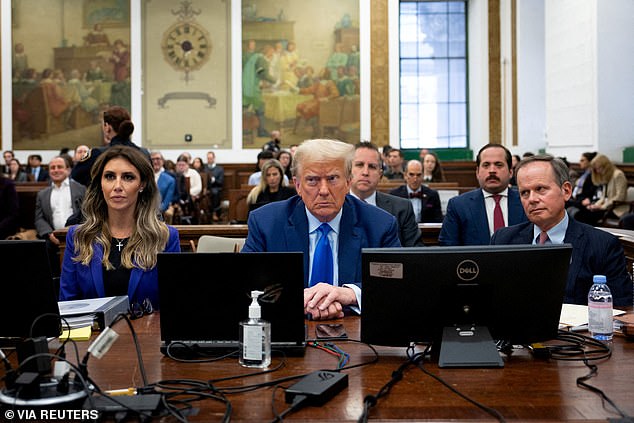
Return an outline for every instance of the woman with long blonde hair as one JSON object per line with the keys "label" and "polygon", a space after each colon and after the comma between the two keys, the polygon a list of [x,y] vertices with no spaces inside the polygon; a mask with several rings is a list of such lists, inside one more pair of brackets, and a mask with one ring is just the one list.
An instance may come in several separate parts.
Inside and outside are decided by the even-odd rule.
{"label": "woman with long blonde hair", "polygon": [[259,183],[252,189],[247,197],[247,203],[249,207],[249,212],[264,205],[272,202],[285,200],[296,195],[296,191],[287,185],[284,178],[284,168],[278,160],[272,159],[262,165],[262,176]]}
{"label": "woman with long blonde hair", "polygon": [[158,307],[158,282],[156,266],[157,254],[163,251],[180,252],[179,236],[177,230],[161,221],[158,214],[160,197],[150,162],[141,151],[132,147],[116,146],[107,149],[98,157],[91,171],[91,179],[81,208],[85,219],[83,224],[70,227],[67,236],[60,285],[60,300],[66,300],[127,295],[132,305],[149,302],[154,308]]}
{"label": "woman with long blonde hair", "polygon": [[612,163],[608,157],[602,154],[598,154],[590,161],[592,183],[597,186],[597,200],[587,205],[575,214],[574,218],[579,221],[593,225],[596,225],[609,209],[611,209],[610,213],[615,217],[619,218],[629,210],[629,205],[624,204],[613,207],[614,203],[618,201],[625,201],[627,196],[628,183],[623,171],[619,169]]}

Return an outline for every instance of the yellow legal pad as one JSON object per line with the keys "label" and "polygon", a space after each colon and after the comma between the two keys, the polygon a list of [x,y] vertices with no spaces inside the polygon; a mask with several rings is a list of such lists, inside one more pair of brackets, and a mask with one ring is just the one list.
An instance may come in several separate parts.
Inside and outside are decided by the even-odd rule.
{"label": "yellow legal pad", "polygon": [[70,329],[70,336],[68,330],[63,330],[62,335],[59,337],[62,342],[68,338],[66,337],[70,337],[70,339],[77,341],[86,341],[90,339],[92,330],[91,326],[86,326],[78,328]]}

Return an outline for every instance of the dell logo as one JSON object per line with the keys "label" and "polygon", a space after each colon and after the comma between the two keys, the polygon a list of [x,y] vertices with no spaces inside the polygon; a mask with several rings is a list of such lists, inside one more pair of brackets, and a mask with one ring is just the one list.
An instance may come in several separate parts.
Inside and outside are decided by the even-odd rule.
{"label": "dell logo", "polygon": [[457,271],[457,275],[461,280],[465,281],[469,281],[473,280],[478,276],[479,272],[479,268],[476,262],[472,260],[464,260],[458,264],[456,271]]}

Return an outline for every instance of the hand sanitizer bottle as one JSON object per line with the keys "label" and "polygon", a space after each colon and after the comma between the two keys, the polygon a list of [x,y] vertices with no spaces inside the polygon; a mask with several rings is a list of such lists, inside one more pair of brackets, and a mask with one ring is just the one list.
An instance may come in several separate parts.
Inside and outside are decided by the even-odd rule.
{"label": "hand sanitizer bottle", "polygon": [[240,322],[239,341],[239,362],[242,366],[256,368],[265,368],[269,366],[271,362],[271,340],[270,323],[261,318],[261,309],[257,299],[264,292],[255,290],[251,292],[252,303],[249,307],[249,319]]}

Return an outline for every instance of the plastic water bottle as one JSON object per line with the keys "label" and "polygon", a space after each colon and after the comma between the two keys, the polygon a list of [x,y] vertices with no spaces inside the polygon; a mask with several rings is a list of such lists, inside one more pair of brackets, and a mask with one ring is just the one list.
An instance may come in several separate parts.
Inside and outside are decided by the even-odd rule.
{"label": "plastic water bottle", "polygon": [[593,284],[588,294],[588,305],[589,323],[588,328],[593,338],[603,341],[608,341],[612,340],[613,334],[613,309],[612,305],[613,301],[612,295],[609,288],[606,283],[606,277],[603,275],[595,275],[593,278]]}

